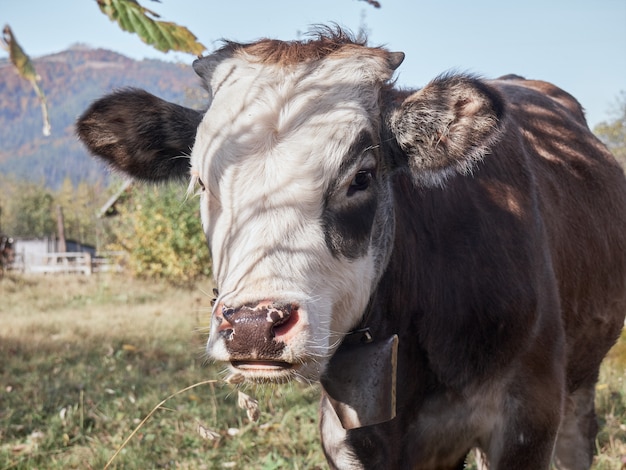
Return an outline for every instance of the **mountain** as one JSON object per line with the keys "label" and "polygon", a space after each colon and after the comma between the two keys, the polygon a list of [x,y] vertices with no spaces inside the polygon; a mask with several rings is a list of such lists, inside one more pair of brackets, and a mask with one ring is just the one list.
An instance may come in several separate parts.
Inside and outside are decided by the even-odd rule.
{"label": "mountain", "polygon": [[75,46],[65,51],[34,59],[34,65],[41,78],[40,85],[47,97],[52,133],[48,138],[42,134],[43,122],[40,104],[30,83],[22,79],[7,59],[0,61],[0,174],[38,182],[52,189],[57,189],[68,176],[75,185],[82,180],[91,183],[106,180],[107,170],[97,161],[91,157],[75,136],[74,124],[78,116],[97,98],[115,89],[123,87],[139,87],[165,99],[192,107],[201,108],[206,104],[206,94],[200,93],[199,81],[190,66],[155,60],[134,60],[112,51]]}

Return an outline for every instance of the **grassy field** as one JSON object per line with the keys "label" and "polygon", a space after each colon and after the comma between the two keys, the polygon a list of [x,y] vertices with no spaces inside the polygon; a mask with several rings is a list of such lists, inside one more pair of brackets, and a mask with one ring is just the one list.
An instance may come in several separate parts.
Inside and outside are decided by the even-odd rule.
{"label": "grassy field", "polygon": [[[203,355],[211,287],[207,285],[185,290],[159,283],[139,281],[120,276],[64,277],[38,277],[6,276],[0,283],[0,469],[102,469],[131,433],[159,402],[189,385],[209,380],[215,380],[174,396],[157,410],[109,465],[116,469],[309,469],[326,468],[317,431],[318,389],[295,384],[278,387],[248,388],[243,391],[259,400],[261,417],[253,423],[238,405],[238,390],[222,382],[223,371],[205,363]],[[596,395],[601,426],[595,470],[619,470],[626,467],[626,338],[624,334],[604,366]]]}

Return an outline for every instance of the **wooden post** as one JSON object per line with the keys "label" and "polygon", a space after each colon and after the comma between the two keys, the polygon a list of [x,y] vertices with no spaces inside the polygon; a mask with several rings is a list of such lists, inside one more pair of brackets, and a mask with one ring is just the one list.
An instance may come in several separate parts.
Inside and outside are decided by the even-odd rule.
{"label": "wooden post", "polygon": [[85,265],[86,267],[84,273],[87,275],[91,275],[92,273],[93,268],[91,255],[89,252],[85,252]]}
{"label": "wooden post", "polygon": [[67,248],[65,234],[64,222],[64,218],[62,208],[59,204],[57,207],[57,221],[58,241],[57,252],[63,253],[67,253]]}

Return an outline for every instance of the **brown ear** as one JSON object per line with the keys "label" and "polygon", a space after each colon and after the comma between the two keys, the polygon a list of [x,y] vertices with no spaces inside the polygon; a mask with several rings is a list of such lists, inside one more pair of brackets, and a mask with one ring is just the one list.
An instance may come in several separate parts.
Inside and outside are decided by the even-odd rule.
{"label": "brown ear", "polygon": [[76,126],[79,137],[85,144],[91,153],[103,159],[115,169],[139,179],[157,181],[187,175],[189,167],[189,155],[193,146],[197,129],[203,117],[201,112],[170,103],[139,89],[126,89],[106,96],[93,103],[79,119]]}
{"label": "brown ear", "polygon": [[475,163],[483,158],[491,146],[499,139],[501,123],[504,112],[504,103],[499,93],[478,79],[465,76],[444,76],[435,80],[422,89],[406,97],[400,105],[389,113],[386,123],[398,147],[394,153],[394,161],[400,165],[408,168],[416,184],[432,186],[443,184],[446,178],[455,173],[464,174],[470,172]]}

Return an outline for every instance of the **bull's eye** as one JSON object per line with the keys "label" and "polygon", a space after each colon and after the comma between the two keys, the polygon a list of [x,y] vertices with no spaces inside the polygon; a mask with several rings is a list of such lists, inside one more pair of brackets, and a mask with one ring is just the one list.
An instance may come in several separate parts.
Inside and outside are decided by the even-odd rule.
{"label": "bull's eye", "polygon": [[199,196],[205,192],[205,186],[201,180],[197,172],[193,171],[192,170],[191,175],[190,183],[188,189],[188,195]]}
{"label": "bull's eye", "polygon": [[354,192],[366,190],[370,185],[374,177],[374,170],[368,169],[364,169],[358,171],[354,177],[349,187],[348,191],[348,195],[352,195]]}

